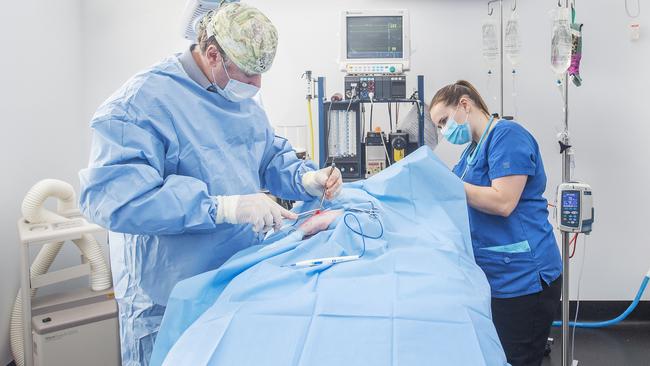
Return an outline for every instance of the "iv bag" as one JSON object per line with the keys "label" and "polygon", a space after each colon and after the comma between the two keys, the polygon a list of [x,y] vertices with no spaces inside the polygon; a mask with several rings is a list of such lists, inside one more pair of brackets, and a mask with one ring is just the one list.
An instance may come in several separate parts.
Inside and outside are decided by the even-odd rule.
{"label": "iv bag", "polygon": [[488,18],[484,22],[482,26],[482,32],[483,50],[482,48],[483,57],[488,67],[491,68],[495,67],[496,65],[499,54],[499,39],[497,26],[496,21]]}
{"label": "iv bag", "polygon": [[551,67],[558,76],[565,73],[571,64],[572,44],[572,38],[570,25],[571,21],[570,14],[570,9],[566,8],[558,8],[552,13],[553,17],[551,53]]}
{"label": "iv bag", "polygon": [[509,61],[514,68],[519,62],[521,43],[519,32],[519,18],[516,12],[513,11],[510,18],[506,23],[505,29],[504,44],[504,52]]}

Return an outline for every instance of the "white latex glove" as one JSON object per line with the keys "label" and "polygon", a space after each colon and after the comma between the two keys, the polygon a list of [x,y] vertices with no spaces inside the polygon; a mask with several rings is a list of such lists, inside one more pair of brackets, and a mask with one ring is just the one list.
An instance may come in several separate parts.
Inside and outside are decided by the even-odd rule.
{"label": "white latex glove", "polygon": [[254,232],[266,232],[273,228],[277,230],[281,228],[284,218],[295,220],[298,215],[285,209],[275,202],[265,194],[261,193],[256,194],[225,196],[216,196],[217,206],[217,214],[215,220],[216,223],[244,224],[252,224]]}
{"label": "white latex glove", "polygon": [[327,167],[319,170],[308,172],[303,175],[302,182],[303,186],[307,192],[309,194],[316,197],[320,197],[325,189],[325,198],[331,200],[335,198],[340,194],[342,186],[342,176],[340,171],[338,168],[334,168],[334,172],[330,175],[331,167]]}

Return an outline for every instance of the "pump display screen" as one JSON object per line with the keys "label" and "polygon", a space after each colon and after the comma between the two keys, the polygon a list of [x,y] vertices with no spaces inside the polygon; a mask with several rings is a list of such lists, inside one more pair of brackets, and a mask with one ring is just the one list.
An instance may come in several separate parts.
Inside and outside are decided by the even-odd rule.
{"label": "pump display screen", "polygon": [[402,16],[365,16],[361,17],[347,17],[347,59],[399,59],[403,57],[403,20]]}
{"label": "pump display screen", "polygon": [[579,205],[579,192],[575,191],[567,191],[563,193],[562,200],[562,207],[568,209],[577,209]]}
{"label": "pump display screen", "polygon": [[568,227],[572,227],[577,228],[580,224],[580,191],[563,191],[561,197],[561,224]]}

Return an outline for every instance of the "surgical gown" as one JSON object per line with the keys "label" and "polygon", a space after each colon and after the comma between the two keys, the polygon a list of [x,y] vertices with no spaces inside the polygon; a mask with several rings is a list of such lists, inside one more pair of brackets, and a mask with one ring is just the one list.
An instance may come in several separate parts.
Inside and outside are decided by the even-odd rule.
{"label": "surgical gown", "polygon": [[80,206],[85,216],[110,230],[109,245],[115,293],[119,308],[123,366],[147,365],[170,292],[178,281],[217,268],[236,252],[259,242],[259,238],[248,225],[215,224],[216,205],[211,196],[258,193],[262,187],[285,199],[302,200],[310,199],[301,184],[303,174],[317,167],[298,159],[287,140],[275,136],[259,100],[250,99],[240,103],[232,103],[218,94],[204,89],[187,75],[178,60],[178,56],[174,56],[133,77],[100,107],[92,119],[93,138],[89,167],[80,172],[81,189]]}

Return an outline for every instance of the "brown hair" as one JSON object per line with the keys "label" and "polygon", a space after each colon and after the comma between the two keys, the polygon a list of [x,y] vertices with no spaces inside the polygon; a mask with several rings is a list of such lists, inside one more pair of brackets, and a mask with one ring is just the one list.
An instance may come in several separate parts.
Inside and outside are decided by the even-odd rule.
{"label": "brown hair", "polygon": [[226,63],[230,60],[229,59],[221,47],[218,43],[214,35],[208,36],[207,27],[210,19],[216,12],[212,10],[207,13],[201,21],[199,21],[197,29],[197,43],[202,53],[205,53],[207,49],[210,45],[214,45],[217,49]]}
{"label": "brown hair", "polygon": [[475,103],[482,112],[489,116],[490,114],[487,106],[485,102],[474,86],[469,82],[464,80],[460,80],[455,83],[445,86],[436,92],[429,106],[430,110],[434,106],[440,103],[444,103],[445,106],[454,106],[458,104],[462,97],[467,97]]}

